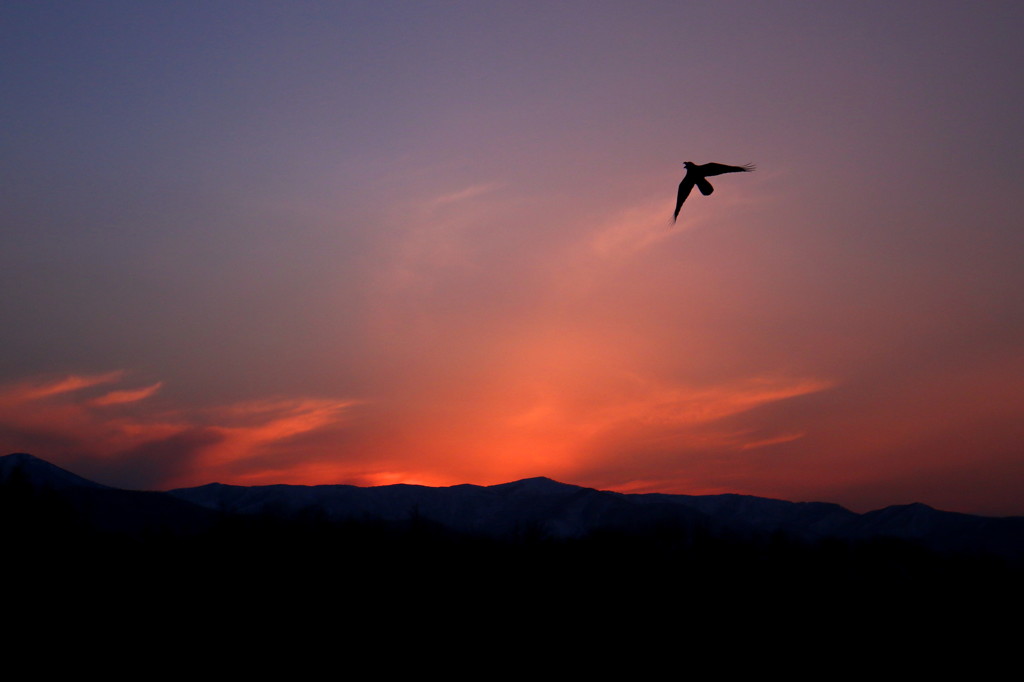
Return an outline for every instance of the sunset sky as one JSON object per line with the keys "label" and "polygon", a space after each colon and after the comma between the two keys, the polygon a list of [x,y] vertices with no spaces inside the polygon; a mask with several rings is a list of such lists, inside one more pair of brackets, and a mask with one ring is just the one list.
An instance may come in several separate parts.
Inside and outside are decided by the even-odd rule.
{"label": "sunset sky", "polygon": [[[1024,516],[1024,5],[1018,1],[711,2],[663,1],[469,2],[308,1],[54,2],[13,0],[0,4],[0,454],[26,451],[102,483],[145,490],[220,483],[493,484],[534,476],[621,492],[734,493],[839,503],[857,512],[916,501],[952,511]],[[670,220],[684,161],[757,165],[757,172],[716,177],[713,196],[691,195],[674,226]]]}

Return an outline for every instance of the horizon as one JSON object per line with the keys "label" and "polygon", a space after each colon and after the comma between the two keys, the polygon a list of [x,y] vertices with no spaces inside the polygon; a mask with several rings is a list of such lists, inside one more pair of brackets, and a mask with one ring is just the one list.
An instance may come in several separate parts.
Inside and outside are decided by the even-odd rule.
{"label": "horizon", "polygon": [[[5,153],[0,161],[4,229],[0,236],[0,452],[27,452],[97,482],[132,489],[170,489],[217,481],[234,484],[491,485],[539,476],[617,493],[725,494],[835,503],[857,512],[908,503],[985,516],[1024,516],[1024,178],[1020,173],[1024,4],[909,1],[895,4],[571,2],[522,8],[485,3],[252,2],[161,6],[116,0],[101,5],[6,3],[0,12]],[[687,162],[756,165],[756,171],[713,177],[714,194],[691,193],[673,226],[672,213]]]}
{"label": "horizon", "polygon": [[[654,494],[696,497],[733,496],[797,504],[816,504],[835,505],[859,515],[894,508],[924,506],[939,512],[959,514],[966,513],[932,507],[920,502],[911,502],[899,504],[892,504],[859,512],[826,500],[792,500],[734,493],[712,493],[705,495],[691,495],[680,493],[631,493],[579,485],[571,482],[557,480],[544,476],[537,476],[489,484],[458,483],[447,485],[433,485],[402,483],[389,483],[377,485],[363,485],[339,483],[285,484],[263,483],[249,486],[212,481],[194,486],[179,488],[144,490],[111,486],[98,481],[94,481],[30,453],[18,452],[0,456],[0,460],[9,457],[26,455],[34,460],[48,465],[55,466],[62,471],[89,482],[120,490],[132,490],[146,492],[169,493],[208,486],[249,487],[288,487],[347,486],[363,488],[378,488],[398,486],[407,486],[436,489],[443,489],[467,486],[482,488],[500,487],[512,484],[533,481],[543,481],[572,488],[590,489],[599,492],[611,492],[626,495],[639,495]],[[975,515],[990,518],[1024,518],[1024,515],[1007,515],[997,516],[979,514]]]}

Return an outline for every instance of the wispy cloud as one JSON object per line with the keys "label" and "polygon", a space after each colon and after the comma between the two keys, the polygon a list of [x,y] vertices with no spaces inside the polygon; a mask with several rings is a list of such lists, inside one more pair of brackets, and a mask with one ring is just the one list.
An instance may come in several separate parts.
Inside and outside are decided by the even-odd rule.
{"label": "wispy cloud", "polygon": [[798,440],[806,436],[805,432],[787,433],[772,437],[744,443],[740,448],[744,450],[748,450],[761,448],[788,443]]}
{"label": "wispy cloud", "polygon": [[494,182],[476,184],[448,193],[435,197],[427,203],[428,207],[435,208],[472,199],[494,191],[504,186],[504,183]]}
{"label": "wispy cloud", "polygon": [[234,474],[232,467],[252,458],[266,457],[277,445],[306,434],[341,425],[355,401],[303,397],[238,403],[203,409],[139,405],[163,386],[160,381],[139,389],[119,389],[91,398],[81,390],[121,380],[125,373],[120,371],[90,376],[75,375],[58,380],[20,382],[0,387],[0,435],[8,447],[33,453],[59,463],[83,465],[87,468],[128,477],[119,483],[150,487],[200,483]]}
{"label": "wispy cloud", "polygon": [[357,404],[354,400],[343,401],[305,398],[250,402],[232,405],[213,411],[212,415],[218,422],[211,428],[223,437],[208,455],[208,463],[217,465],[245,459],[266,446],[333,425],[340,421],[345,411]]}
{"label": "wispy cloud", "polygon": [[762,377],[756,377],[742,381],[704,389],[678,388],[669,388],[656,392],[649,404],[641,406],[639,417],[646,421],[666,423],[696,424],[709,422],[745,412],[766,404],[822,391],[832,387],[832,382],[814,379],[797,379]]}
{"label": "wispy cloud", "polygon": [[611,258],[631,255],[644,250],[657,243],[676,237],[685,228],[681,225],[672,225],[669,207],[664,197],[650,199],[643,203],[624,209],[595,230],[589,244],[592,254],[602,258]]}
{"label": "wispy cloud", "polygon": [[581,427],[588,424],[593,432],[606,430],[623,423],[634,423],[652,426],[689,426],[705,424],[739,414],[770,403],[830,389],[834,384],[824,380],[758,377],[709,387],[693,387],[674,385],[634,375],[627,382],[617,381],[615,388],[607,392],[603,402],[595,404],[593,398],[565,393],[559,394],[554,387],[521,412],[508,416],[508,424],[520,428],[550,422],[571,423]]}
{"label": "wispy cloud", "polygon": [[9,396],[14,396],[22,400],[35,400],[77,391],[99,385],[115,382],[121,379],[124,371],[116,371],[97,375],[69,375],[59,379],[43,380],[19,384],[8,387],[2,392]]}
{"label": "wispy cloud", "polygon": [[90,401],[90,404],[97,406],[106,406],[134,402],[146,399],[154,394],[163,386],[163,382],[157,382],[148,386],[138,389],[121,390],[113,391]]}

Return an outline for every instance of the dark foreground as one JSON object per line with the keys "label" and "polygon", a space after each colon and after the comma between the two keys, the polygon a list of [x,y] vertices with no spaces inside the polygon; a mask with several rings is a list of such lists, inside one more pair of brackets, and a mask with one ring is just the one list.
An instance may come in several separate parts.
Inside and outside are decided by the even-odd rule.
{"label": "dark foreground", "polygon": [[1007,601],[1014,598],[1024,572],[1018,563],[996,556],[939,553],[899,540],[797,542],[780,535],[741,539],[718,536],[691,527],[657,526],[629,531],[599,531],[583,538],[553,540],[526,530],[500,539],[459,534],[422,519],[399,523],[212,514],[186,531],[148,530],[133,533],[101,531],[82,521],[73,504],[59,494],[8,485],[0,489],[0,527],[4,556],[4,585],[18,585],[17,598],[86,603],[121,603],[171,609],[199,603],[277,610],[312,604],[351,609],[440,608],[470,613],[532,606],[557,609],[588,609],[636,617],[663,611],[693,614],[725,608],[757,608],[816,611],[884,605],[887,609],[947,607]]}
{"label": "dark foreground", "polygon": [[372,519],[337,521],[318,513],[245,515],[204,509],[164,494],[112,489],[81,481],[39,486],[20,469],[0,484],[0,614],[8,626],[7,661],[32,661],[33,666],[70,665],[75,671],[113,664],[134,675],[177,664],[190,676],[216,662],[220,673],[260,672],[299,678],[350,673],[354,664],[406,674],[454,674],[458,677],[508,677],[517,665],[521,674],[536,674],[536,666],[632,678],[712,666],[735,675],[797,665],[817,671],[878,659],[934,662],[981,648],[988,662],[997,652],[1014,650],[1023,572],[1020,562],[997,554],[940,552],[899,539],[798,541],[782,533],[735,535],[698,524],[664,521],[596,530],[574,539],[554,539],[528,524],[499,537],[457,532],[421,515],[390,523]]}

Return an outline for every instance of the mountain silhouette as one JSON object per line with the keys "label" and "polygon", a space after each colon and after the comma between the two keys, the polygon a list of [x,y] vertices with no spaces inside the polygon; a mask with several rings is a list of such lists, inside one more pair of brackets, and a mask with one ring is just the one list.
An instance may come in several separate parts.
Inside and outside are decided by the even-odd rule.
{"label": "mountain silhouette", "polygon": [[156,532],[193,533],[209,528],[216,515],[208,509],[180,500],[163,492],[127,490],[106,486],[81,477],[46,461],[24,453],[16,453],[0,457],[0,488],[9,501],[12,497],[28,501],[48,515],[57,509],[73,519],[76,526],[97,531],[137,536]]}
{"label": "mountain silhouette", "polygon": [[210,642],[239,625],[265,628],[272,637],[321,635],[333,641],[354,629],[382,636],[392,646],[395,628],[418,641],[436,635],[450,646],[465,637],[450,634],[453,621],[470,634],[491,636],[503,628],[544,632],[544,641],[556,641],[566,633],[609,632],[649,644],[650,637],[680,638],[674,621],[685,620],[689,634],[707,632],[735,647],[737,627],[762,642],[766,632],[782,634],[788,647],[795,627],[834,635],[823,623],[855,625],[862,636],[864,620],[849,619],[856,611],[871,619],[898,604],[902,614],[953,612],[973,623],[990,604],[1004,605],[1018,592],[1023,569],[1024,518],[997,519],[941,512],[922,505],[896,506],[861,515],[829,503],[798,503],[740,495],[622,494],[535,477],[492,486],[236,486],[217,483],[165,492],[123,490],[94,483],[37,458],[20,454],[0,458],[0,581],[9,588],[3,605],[9,622],[51,626],[55,615],[80,614],[81,631],[97,631],[96,614],[130,614],[123,623],[142,636],[170,641],[201,623]]}
{"label": "mountain silhouette", "polygon": [[437,487],[401,484],[372,487],[345,485],[289,485],[237,486],[216,483],[164,492],[123,490],[100,485],[30,455],[22,453],[0,457],[0,486],[41,491],[69,506],[78,520],[105,531],[136,534],[145,532],[196,533],[207,529],[219,518],[230,517],[291,520],[316,519],[332,523],[367,521],[402,526],[413,522],[428,523],[443,531],[489,538],[513,538],[523,534],[559,540],[580,539],[607,532],[626,534],[675,528],[682,537],[699,534],[749,543],[780,535],[799,542],[897,540],[913,542],[932,551],[984,553],[1017,559],[1024,558],[1024,517],[988,517],[941,511],[922,504],[897,505],[859,515],[832,503],[787,501],[734,494],[713,495],[627,494],[572,485],[541,477],[488,486],[464,485]]}

